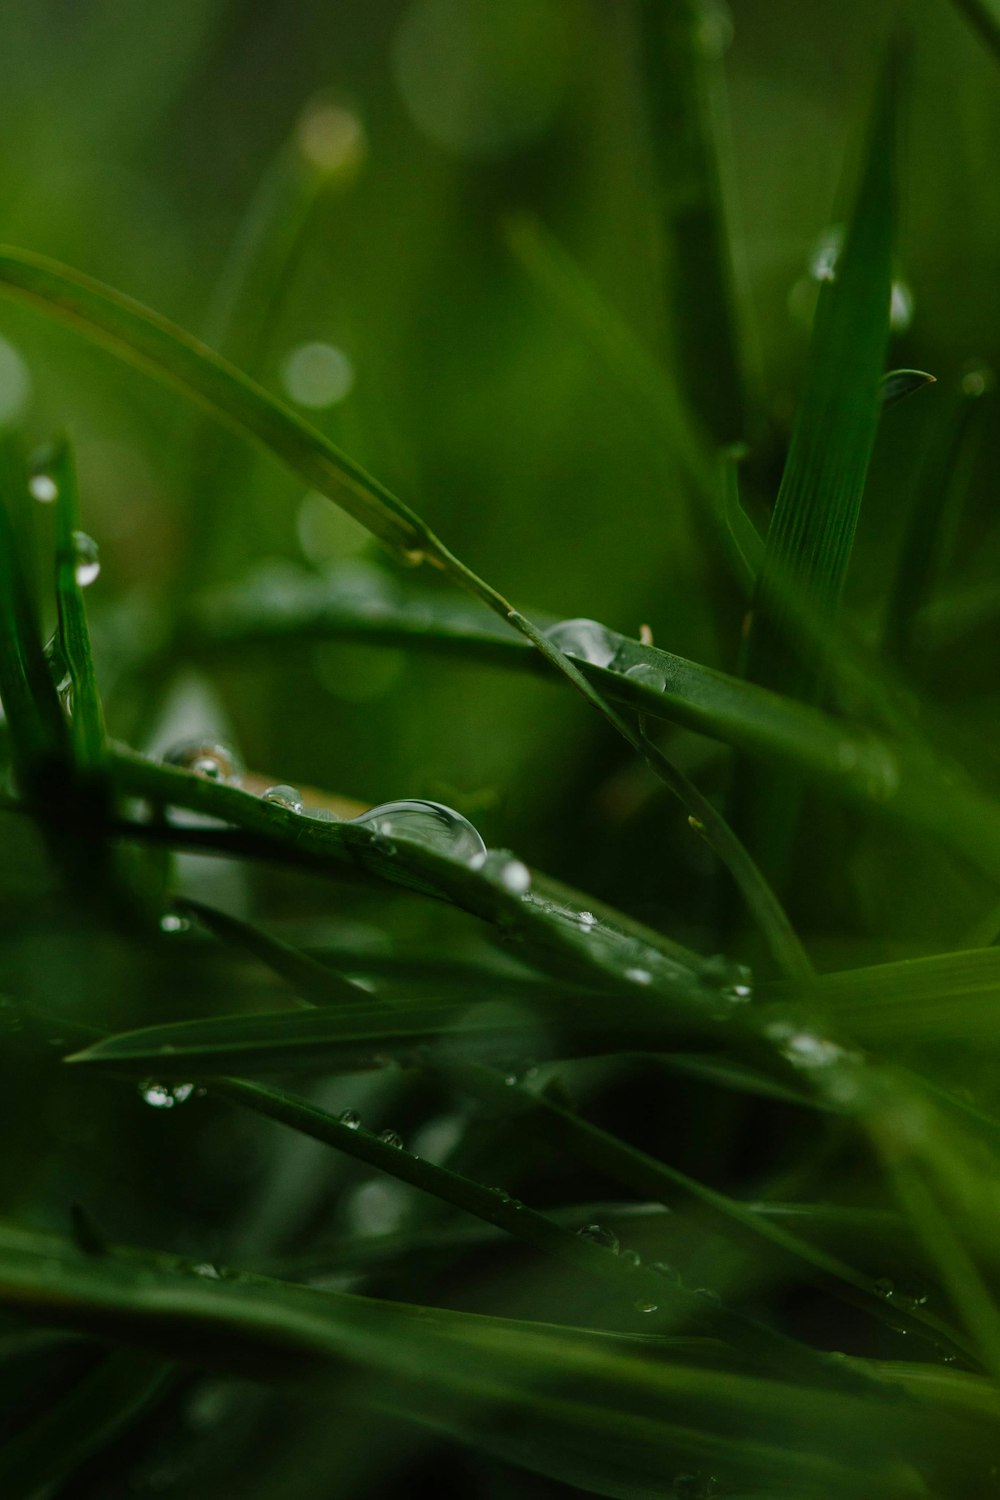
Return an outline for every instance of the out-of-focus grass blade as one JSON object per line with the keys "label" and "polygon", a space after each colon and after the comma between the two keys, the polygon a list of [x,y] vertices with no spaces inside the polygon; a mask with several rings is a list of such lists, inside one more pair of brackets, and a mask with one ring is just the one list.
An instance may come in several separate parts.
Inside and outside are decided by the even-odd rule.
{"label": "out-of-focus grass blade", "polygon": [[75,467],[69,445],[63,442],[58,448],[49,467],[49,473],[57,491],[55,503],[56,539],[56,592],[60,639],[69,675],[72,707],[70,734],[78,767],[85,774],[93,772],[104,763],[106,736],[102,703],[97,683],[83,591],[80,580],[81,544],[79,505]]}
{"label": "out-of-focus grass blade", "polygon": [[660,1049],[672,1044],[675,1032],[667,1009],[659,1025],[648,1016],[631,1019],[622,1004],[611,1006],[605,996],[592,996],[572,1010],[570,998],[557,1002],[529,987],[520,1006],[511,1000],[494,1005],[449,1002],[416,998],[393,1002],[368,995],[352,1004],[227,1016],[164,1024],[107,1038],[73,1056],[73,1061],[140,1073],[167,1064],[172,1072],[188,1075],[240,1071],[258,1074],[297,1069],[346,1072],[381,1067],[390,1059],[409,1066],[427,1061],[494,1060],[503,1063],[514,1057],[559,1057]]}
{"label": "out-of-focus grass blade", "polygon": [[640,0],[637,10],[645,109],[653,161],[653,200],[667,261],[668,341],[675,366],[682,371],[694,412],[702,429],[721,444],[746,438],[743,383],[729,247],[718,168],[718,133],[712,107],[718,83],[716,61],[707,55],[706,30],[712,24],[700,0],[684,0],[667,6],[660,0]]}
{"label": "out-of-focus grass blade", "polygon": [[177,908],[193,915],[221,940],[250,953],[286,980],[296,994],[312,1005],[332,1005],[364,1001],[368,995],[364,987],[340,976],[335,970],[249,924],[197,901],[182,898],[174,903]]}
{"label": "out-of-focus grass blade", "polygon": [[0,247],[0,289],[26,299],[110,347],[127,362],[139,366],[176,387],[253,442],[271,450],[312,487],[328,495],[388,545],[403,554],[420,554],[431,539],[428,531],[407,506],[290,409],[216,353],[153,311],[88,277],[32,252]]}
{"label": "out-of-focus grass blade", "polygon": [[55,1402],[45,1414],[25,1430],[7,1438],[0,1447],[0,1493],[8,1500],[36,1500],[38,1494],[75,1470],[125,1432],[168,1388],[174,1376],[173,1368],[146,1355],[123,1350],[108,1355],[67,1394]]}
{"label": "out-of-focus grass blade", "polygon": [[903,669],[912,670],[917,648],[915,632],[919,617],[929,604],[944,550],[948,513],[954,511],[963,473],[962,456],[977,403],[974,394],[958,388],[945,412],[940,413],[909,512],[900,553],[890,591],[884,630],[885,648]]}
{"label": "out-of-focus grass blade", "polygon": [[1000,62],[1000,4],[995,0],[953,0],[956,6],[992,53]]}
{"label": "out-of-focus grass blade", "polygon": [[888,334],[895,212],[895,88],[897,64],[893,56],[880,85],[861,183],[842,253],[837,260],[834,277],[821,287],[802,398],[766,543],[755,599],[746,671],[752,679],[809,700],[818,694],[825,670],[813,647],[804,655],[796,620],[805,600],[814,619],[834,619],[847,570],[879,413],[879,391]]}
{"label": "out-of-focus grass blade", "polygon": [[811,997],[844,1032],[863,1044],[886,1046],[902,1041],[945,1039],[994,1039],[1000,1036],[997,1019],[1000,1008],[1000,948],[983,948],[964,952],[942,954],[823,975],[812,986]]}
{"label": "out-of-focus grass blade", "polygon": [[[330,1401],[323,1377],[350,1372],[346,1390],[359,1417],[389,1410],[533,1471],[620,1500],[662,1500],[665,1479],[697,1471],[724,1476],[733,1494],[815,1496],[835,1500],[925,1500],[929,1493],[971,1496],[995,1455],[997,1397],[989,1382],[949,1369],[926,1372],[903,1364],[868,1381],[860,1393],[816,1385],[787,1371],[762,1379],[715,1344],[684,1339],[605,1335],[569,1327],[359,1298],[243,1275],[213,1281],[186,1273],[171,1259],[131,1251],[98,1261],[78,1256],[58,1239],[6,1226],[0,1232],[0,1302],[38,1323],[74,1328],[176,1359],[271,1382],[309,1380],[320,1398]],[[865,1368],[845,1359],[844,1371]]]}

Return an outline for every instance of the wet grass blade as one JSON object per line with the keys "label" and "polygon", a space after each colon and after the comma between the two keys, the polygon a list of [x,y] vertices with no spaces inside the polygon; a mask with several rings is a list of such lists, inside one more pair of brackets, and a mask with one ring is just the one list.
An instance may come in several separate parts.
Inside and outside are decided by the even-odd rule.
{"label": "wet grass blade", "polygon": [[[731,1481],[736,1494],[816,1494],[835,1500],[919,1500],[928,1493],[927,1479],[944,1463],[956,1492],[975,1493],[973,1476],[992,1459],[997,1413],[995,1393],[981,1380],[944,1369],[929,1382],[908,1365],[865,1383],[860,1393],[816,1385],[787,1372],[763,1379],[704,1340],[602,1335],[588,1330],[320,1292],[245,1274],[212,1281],[192,1274],[171,1257],[117,1250],[113,1262],[83,1258],[54,1237],[7,1226],[0,1227],[0,1303],[37,1323],[72,1328],[172,1359],[270,1382],[297,1382],[328,1402],[327,1377],[351,1373],[337,1388],[341,1402],[350,1394],[359,1416],[387,1409],[536,1472],[622,1500],[660,1500],[665,1475],[690,1472],[693,1461]],[[862,1379],[865,1366],[844,1360],[841,1368]]]}

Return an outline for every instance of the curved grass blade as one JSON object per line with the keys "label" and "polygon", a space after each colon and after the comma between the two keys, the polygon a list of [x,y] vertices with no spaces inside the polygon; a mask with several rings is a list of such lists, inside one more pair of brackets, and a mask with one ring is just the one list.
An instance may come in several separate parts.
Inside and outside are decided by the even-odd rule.
{"label": "curved grass blade", "polygon": [[40,306],[110,348],[122,358],[174,386],[252,442],[270,450],[314,488],[332,498],[386,544],[403,555],[420,554],[434,541],[431,534],[407,506],[296,414],[219,355],[150,309],[86,276],[39,255],[8,247],[0,247],[0,288]]}
{"label": "curved grass blade", "polygon": [[883,409],[893,405],[928,384],[935,382],[936,377],[918,370],[905,368],[887,372],[881,379],[880,398]]}

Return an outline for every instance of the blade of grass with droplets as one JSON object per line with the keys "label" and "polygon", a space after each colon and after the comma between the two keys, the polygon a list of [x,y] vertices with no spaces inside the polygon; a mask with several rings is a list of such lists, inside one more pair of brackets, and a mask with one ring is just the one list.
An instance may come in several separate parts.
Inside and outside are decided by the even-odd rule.
{"label": "blade of grass with droplets", "polygon": [[812,617],[834,619],[844,584],[878,419],[880,385],[888,336],[895,215],[895,106],[897,62],[893,55],[880,82],[857,199],[833,278],[822,284],[808,360],[805,385],[766,542],[755,597],[746,673],[754,680],[809,700],[819,694],[826,664],[814,654],[815,642],[804,658],[795,617],[806,599]]}
{"label": "blade of grass with droplets", "polygon": [[[710,1472],[725,1473],[741,1493],[821,1494],[831,1500],[917,1500],[928,1492],[925,1478],[945,1463],[958,1486],[991,1460],[997,1403],[985,1381],[944,1370],[930,1387],[908,1367],[866,1382],[861,1393],[816,1386],[785,1371],[765,1380],[729,1359],[718,1345],[695,1340],[604,1335],[588,1330],[317,1291],[242,1273],[215,1280],[192,1274],[172,1257],[117,1249],[112,1258],[86,1258],[55,1237],[2,1225],[0,1232],[0,1303],[37,1323],[67,1328],[244,1378],[308,1385],[320,1400],[330,1400],[324,1378],[351,1372],[336,1390],[361,1421],[390,1410],[554,1479],[625,1500],[660,1500],[665,1476],[690,1469],[693,1457]],[[863,1376],[863,1364],[844,1360],[843,1371]],[[734,1410],[747,1430],[733,1433]]]}
{"label": "blade of grass with droplets", "polygon": [[717,97],[720,85],[718,55],[713,55],[705,33],[714,22],[697,0],[665,5],[659,0],[640,0],[636,13],[643,100],[653,162],[652,198],[667,263],[668,340],[674,365],[684,372],[685,385],[697,423],[721,445],[746,437],[745,403],[730,252],[731,236],[727,233],[718,162]]}
{"label": "blade of grass with droplets", "polygon": [[102,767],[105,759],[106,737],[103,709],[97,682],[81,577],[81,567],[95,566],[80,556],[81,540],[79,506],[75,465],[68,443],[63,442],[56,451],[49,469],[55,487],[56,587],[60,640],[69,675],[72,698],[72,712],[69,728],[77,765],[84,774],[91,775]]}
{"label": "blade of grass with droplets", "polygon": [[229,426],[274,453],[312,487],[329,496],[390,547],[403,554],[421,554],[433,541],[432,535],[407,506],[290,409],[216,353],[153,311],[91,278],[31,252],[0,247],[0,289],[29,301],[108,347],[128,363],[136,365],[177,388]]}
{"label": "blade of grass with droplets", "polygon": [[210,1087],[215,1093],[343,1151],[443,1201],[505,1230],[509,1235],[605,1284],[610,1299],[620,1295],[623,1308],[643,1303],[650,1332],[677,1330],[678,1326],[711,1331],[754,1359],[785,1372],[797,1368],[805,1378],[838,1380],[837,1371],[812,1349],[749,1317],[715,1306],[707,1313],[704,1298],[673,1285],[651,1269],[621,1261],[605,1247],[573,1232],[521,1203],[447,1168],[416,1158],[395,1141],[389,1143],[335,1117],[303,1100],[275,1089],[237,1079],[214,1080]]}
{"label": "blade of grass with droplets", "polygon": [[[495,1108],[537,1118],[540,1138],[556,1143],[604,1175],[653,1200],[672,1206],[678,1197],[696,1206],[722,1236],[759,1254],[765,1245],[785,1265],[808,1266],[830,1282],[834,1290],[856,1293],[866,1311],[881,1321],[890,1321],[877,1278],[858,1269],[839,1256],[789,1230],[785,1224],[684,1173],[584,1119],[577,1111],[506,1079],[484,1067],[474,1064],[450,1068],[447,1075],[458,1087]],[[944,1338],[952,1348],[968,1349],[959,1333],[944,1320],[916,1307],[909,1314],[909,1330],[939,1343]],[[892,1321],[899,1323],[900,1309],[893,1309]]]}

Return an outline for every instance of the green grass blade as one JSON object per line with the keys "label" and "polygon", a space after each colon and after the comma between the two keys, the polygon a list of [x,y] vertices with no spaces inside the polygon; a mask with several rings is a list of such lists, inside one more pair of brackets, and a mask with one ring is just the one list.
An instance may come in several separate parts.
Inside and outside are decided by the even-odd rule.
{"label": "green grass blade", "polygon": [[0,289],[35,304],[109,348],[128,363],[136,365],[177,388],[230,427],[275,454],[312,487],[329,496],[390,547],[403,554],[419,554],[434,540],[418,518],[399,500],[311,426],[216,353],[153,311],[88,277],[32,252],[0,247]]}
{"label": "green grass blade", "polygon": [[755,598],[747,670],[752,679],[808,699],[819,693],[825,665],[811,651],[804,660],[797,648],[797,615],[807,600],[811,616],[818,621],[834,619],[848,567],[879,411],[879,394],[888,335],[895,211],[895,65],[891,62],[879,90],[860,188],[834,279],[822,284],[802,398],[768,535]]}
{"label": "green grass blade", "polygon": [[718,166],[718,130],[714,107],[720,81],[717,61],[708,58],[703,31],[711,23],[698,0],[666,5],[660,0],[640,0],[637,11],[643,95],[653,161],[653,202],[667,260],[666,294],[672,362],[683,372],[693,410],[702,429],[722,445],[746,437],[742,363],[738,342],[733,278]]}
{"label": "green grass blade", "polygon": [[911,394],[927,385],[935,382],[934,376],[922,371],[911,369],[899,369],[886,373],[882,378],[880,396],[883,409],[897,403]]}

